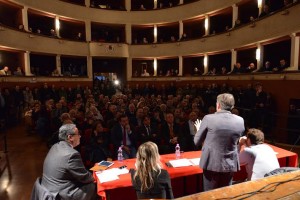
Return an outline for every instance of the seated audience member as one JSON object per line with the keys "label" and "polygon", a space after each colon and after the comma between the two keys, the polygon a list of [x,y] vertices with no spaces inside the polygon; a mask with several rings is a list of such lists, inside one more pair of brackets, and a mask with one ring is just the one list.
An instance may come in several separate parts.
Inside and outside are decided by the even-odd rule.
{"label": "seated audience member", "polygon": [[254,63],[250,63],[248,67],[246,68],[246,72],[251,73],[249,72],[254,72],[256,69],[256,67]]}
{"label": "seated audience member", "polygon": [[226,67],[222,67],[221,70],[221,74],[224,75],[228,73]]}
{"label": "seated audience member", "polygon": [[150,141],[155,142],[153,143],[159,144],[159,137],[157,127],[153,124],[151,124],[151,120],[149,116],[144,116],[142,120],[143,124],[137,128],[137,134],[138,140],[141,144],[142,143]]}
{"label": "seated audience member", "polygon": [[104,131],[103,127],[102,122],[99,121],[94,124],[90,140],[90,142],[87,146],[87,149],[89,149],[89,160],[94,163],[101,162],[99,161],[106,160],[109,156],[110,158],[109,147],[109,140],[108,133]]}
{"label": "seated audience member", "polygon": [[177,143],[179,143],[180,128],[179,124],[175,123],[173,113],[169,112],[166,115],[165,121],[162,123],[161,130],[161,135],[163,142],[163,144],[160,149],[162,154],[166,153],[170,153],[175,151],[175,147]]}
{"label": "seated audience member", "polygon": [[141,76],[146,77],[150,76],[150,75],[147,71],[147,69],[144,69],[142,74],[141,75]]}
{"label": "seated audience member", "polygon": [[264,66],[257,71],[262,72],[272,72],[273,70],[273,69],[270,62],[268,61],[266,61]]}
{"label": "seated audience member", "polygon": [[216,75],[216,68],[214,66],[212,69],[208,71],[206,75]]}
{"label": "seated audience member", "polygon": [[273,70],[274,72],[278,72],[282,71],[288,67],[285,60],[283,59],[280,60],[280,65],[277,67],[273,68]]}
{"label": "seated audience member", "polygon": [[199,75],[200,73],[199,69],[196,67],[195,67],[193,71],[194,75]]}
{"label": "seated audience member", "polygon": [[264,143],[264,136],[263,132],[257,129],[249,129],[246,136],[241,137],[239,141],[239,147],[245,145],[244,151],[241,151],[239,157],[241,165],[245,164],[248,177],[247,180],[254,180],[258,179],[263,178],[265,174],[270,172],[280,167],[277,159],[276,154],[271,147]]}
{"label": "seated audience member", "polygon": [[183,134],[182,141],[183,145],[182,147],[184,151],[191,151],[196,150],[196,148],[194,142],[194,137],[197,131],[197,129],[195,125],[194,125],[198,117],[196,112],[190,112],[189,116],[189,120],[184,123],[183,126],[182,131],[183,129]]}
{"label": "seated audience member", "polygon": [[187,34],[185,33],[184,32],[178,41],[183,41],[187,40]]}
{"label": "seated audience member", "polygon": [[263,8],[263,10],[259,16],[259,18],[263,17],[270,14],[269,7],[269,6],[265,4]]}
{"label": "seated audience member", "polygon": [[57,37],[57,35],[54,29],[51,29],[50,32],[51,37]]}
{"label": "seated audience member", "polygon": [[143,4],[141,4],[140,9],[141,10],[146,10],[146,9]]}
{"label": "seated audience member", "polygon": [[153,199],[151,198],[160,199],[172,199],[174,198],[169,174],[166,170],[162,168],[160,160],[160,156],[158,152],[158,148],[156,144],[152,142],[147,142],[143,144],[138,148],[136,163],[136,170],[130,169],[132,183],[133,187],[136,191],[137,199]]}
{"label": "seated audience member", "polygon": [[21,23],[18,27],[18,28],[20,31],[24,31],[24,25],[22,24]]}
{"label": "seated audience member", "polygon": [[240,25],[241,27],[241,22],[238,18],[235,22],[234,27],[235,28],[239,27]]}
{"label": "seated audience member", "polygon": [[17,67],[16,71],[14,71],[14,75],[17,76],[23,76],[23,73],[21,67]]}
{"label": "seated audience member", "polygon": [[130,158],[134,158],[136,155],[136,142],[135,133],[131,130],[134,130],[130,127],[128,117],[124,114],[118,118],[119,123],[115,124],[112,129],[111,132],[111,142],[113,143],[115,152],[117,155],[117,151],[121,145],[123,151],[122,152],[125,159]]}
{"label": "seated audience member", "polygon": [[11,74],[9,74],[9,70],[8,66],[4,66],[2,70],[0,70],[0,76],[7,76]]}
{"label": "seated audience member", "polygon": [[144,37],[143,40],[142,44],[143,43],[144,44],[148,44],[149,43],[146,37]]}
{"label": "seated audience member", "polygon": [[94,179],[91,173],[86,170],[82,162],[80,154],[73,148],[80,144],[80,135],[77,128],[75,124],[66,124],[61,126],[59,130],[59,136],[60,142],[52,146],[45,159],[43,169],[42,185],[46,188],[53,194],[58,196],[62,199],[86,199],[84,200],[96,199],[96,192],[95,188]]}
{"label": "seated audience member", "polygon": [[59,72],[56,68],[52,73],[51,75],[54,76],[60,76]]}
{"label": "seated audience member", "polygon": [[236,63],[233,70],[232,70],[231,74],[237,74],[244,73],[245,72],[243,68],[240,63]]}

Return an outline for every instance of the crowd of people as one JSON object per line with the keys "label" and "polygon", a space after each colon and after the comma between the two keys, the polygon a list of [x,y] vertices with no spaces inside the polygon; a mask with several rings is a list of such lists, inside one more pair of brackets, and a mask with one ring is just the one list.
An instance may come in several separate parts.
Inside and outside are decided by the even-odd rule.
{"label": "crowd of people", "polygon": [[[105,132],[104,145],[111,155],[104,155],[116,157],[116,153],[108,150],[109,144],[113,144],[116,149],[122,144],[110,135],[120,133],[121,128],[117,131],[118,122],[125,120],[124,124],[130,126],[130,129],[133,133],[132,141],[127,141],[136,147],[140,144],[150,139],[158,145],[161,153],[166,153],[173,152],[175,143],[179,142],[183,151],[194,150],[190,136],[196,134],[189,123],[198,118],[202,119],[205,114],[215,112],[215,101],[218,94],[226,92],[233,94],[236,100],[236,107],[241,109],[236,109],[233,111],[244,117],[246,126],[251,127],[261,127],[268,132],[273,126],[274,122],[268,114],[274,111],[274,105],[271,96],[263,90],[262,84],[258,84],[253,87],[250,83],[246,88],[238,87],[234,88],[224,84],[220,86],[213,84],[204,85],[188,84],[184,86],[176,86],[173,82],[168,85],[162,84],[158,87],[153,84],[146,83],[143,87],[137,84],[133,87],[127,85],[122,89],[122,94],[116,95],[116,89],[110,81],[95,83],[93,89],[88,87],[83,88],[79,85],[74,88],[61,86],[59,89],[54,85],[48,86],[47,82],[40,88],[33,88],[25,87],[24,89],[17,86],[11,89],[7,88],[1,88],[0,98],[1,100],[1,114],[6,117],[8,125],[20,121],[23,114],[32,122],[31,130],[36,131],[39,135],[47,136],[57,131],[61,124],[60,116],[64,113],[69,113],[71,120],[76,123],[79,130],[83,135],[89,128],[93,132]],[[145,128],[146,124],[150,125],[150,132]],[[183,129],[183,127],[191,127],[188,129]],[[88,145],[90,141],[84,141]]]}
{"label": "crowd of people", "polygon": [[[121,112],[117,115],[118,111],[117,104],[122,108],[119,101],[126,102],[127,98],[116,98],[116,105],[110,103],[104,119],[100,112],[93,114],[98,117],[97,127],[92,129],[92,139],[97,146],[97,152],[91,150],[95,154],[102,150],[104,156],[104,145],[110,136],[114,146],[121,146],[116,149],[122,149],[124,158],[136,158],[135,169],[130,169],[132,183],[138,198],[161,198],[174,199],[169,172],[161,167],[159,153],[171,153],[175,145],[191,139],[192,150],[202,145],[202,153],[199,166],[203,169],[203,185],[205,191],[231,185],[234,173],[240,169],[239,159],[246,165],[249,180],[263,178],[265,174],[280,167],[274,151],[269,146],[264,144],[264,135],[259,129],[249,129],[246,136],[242,136],[245,130],[244,119],[232,112],[235,102],[234,95],[227,93],[221,93],[216,98],[216,111],[204,116],[201,122],[197,117],[197,108],[190,110],[189,119],[185,127],[176,122],[171,107],[165,113],[161,112],[153,118],[158,123],[152,126],[149,113],[144,111],[146,101],[137,102],[137,112],[133,113],[135,106],[133,100],[130,104],[127,111]],[[64,198],[73,198],[96,199],[96,191],[91,174],[85,169],[79,154],[74,148],[79,147],[83,141],[79,130],[81,125],[73,119],[69,113],[62,113],[61,118],[62,124],[59,129],[58,134],[59,141],[52,146],[44,162],[43,175],[41,183],[38,178],[34,188],[45,187],[50,194]],[[102,125],[105,121],[108,126],[107,115],[113,119],[111,133],[105,133]],[[96,109],[91,97],[87,99],[89,113]],[[159,114],[166,115],[162,120],[159,127]],[[242,145],[246,145],[245,150],[238,154]],[[186,135],[179,132],[186,130]],[[32,195],[37,195],[37,188]],[[137,138],[143,138],[140,142]],[[67,177],[73,176],[72,180]],[[157,132],[157,128],[162,130]],[[86,125],[91,124],[87,121]],[[160,147],[164,146],[164,150]]]}

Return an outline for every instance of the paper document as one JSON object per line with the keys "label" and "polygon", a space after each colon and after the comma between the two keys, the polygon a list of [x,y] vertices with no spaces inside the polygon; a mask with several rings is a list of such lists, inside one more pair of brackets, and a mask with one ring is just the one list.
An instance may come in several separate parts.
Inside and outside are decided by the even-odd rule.
{"label": "paper document", "polygon": [[99,179],[100,183],[108,182],[111,181],[119,179],[118,175],[109,173],[103,173],[104,171],[102,172],[96,172],[97,178]]}
{"label": "paper document", "polygon": [[107,182],[119,179],[118,175],[130,173],[128,172],[130,171],[126,168],[121,169],[117,168],[110,168],[112,169],[103,170],[105,171],[96,172],[96,174],[98,178],[101,183]]}
{"label": "paper document", "polygon": [[192,165],[194,166],[199,165],[200,159],[201,158],[196,158],[192,159],[184,159],[170,160],[169,162],[174,168],[179,167],[192,166]]}
{"label": "paper document", "polygon": [[189,159],[189,160],[192,164],[193,165],[198,166],[200,162],[200,158],[196,158],[192,159]]}

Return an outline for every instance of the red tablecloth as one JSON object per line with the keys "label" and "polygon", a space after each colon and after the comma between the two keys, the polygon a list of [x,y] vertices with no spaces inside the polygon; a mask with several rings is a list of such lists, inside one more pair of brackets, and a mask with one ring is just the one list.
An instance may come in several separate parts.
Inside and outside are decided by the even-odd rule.
{"label": "red tablecloth", "polygon": [[[202,169],[197,166],[182,167],[176,168],[167,167],[165,164],[167,162],[175,159],[175,154],[169,154],[165,155],[161,155],[161,160],[164,169],[165,169],[169,172],[171,179],[174,196],[177,197],[186,195],[202,191]],[[122,197],[128,199],[136,199],[135,192],[132,187],[130,174],[120,175],[118,180],[113,181],[104,183],[101,184],[94,173],[94,176],[97,181],[97,192],[100,197],[104,200],[106,199],[106,194],[109,194],[111,200],[116,199],[122,199]],[[292,167],[296,167],[298,163],[298,154],[270,145],[277,154],[278,159],[281,167],[288,166]],[[128,169],[135,168],[135,159],[128,159],[120,163],[117,161],[113,162],[116,163],[111,167],[119,167],[123,165],[126,165]],[[192,152],[186,152],[182,154],[181,158],[197,158],[201,157],[201,151],[194,151]],[[234,179],[247,178],[246,172],[244,167],[242,167],[242,170],[236,173]]]}

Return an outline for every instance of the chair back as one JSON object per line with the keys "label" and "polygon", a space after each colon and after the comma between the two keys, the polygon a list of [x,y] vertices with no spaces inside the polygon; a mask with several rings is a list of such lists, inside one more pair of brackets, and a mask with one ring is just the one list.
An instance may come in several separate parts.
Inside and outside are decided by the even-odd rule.
{"label": "chair back", "polygon": [[40,177],[38,177],[34,184],[30,199],[33,200],[57,200],[58,193],[57,195],[53,194],[46,188],[41,184],[42,180],[42,178]]}

